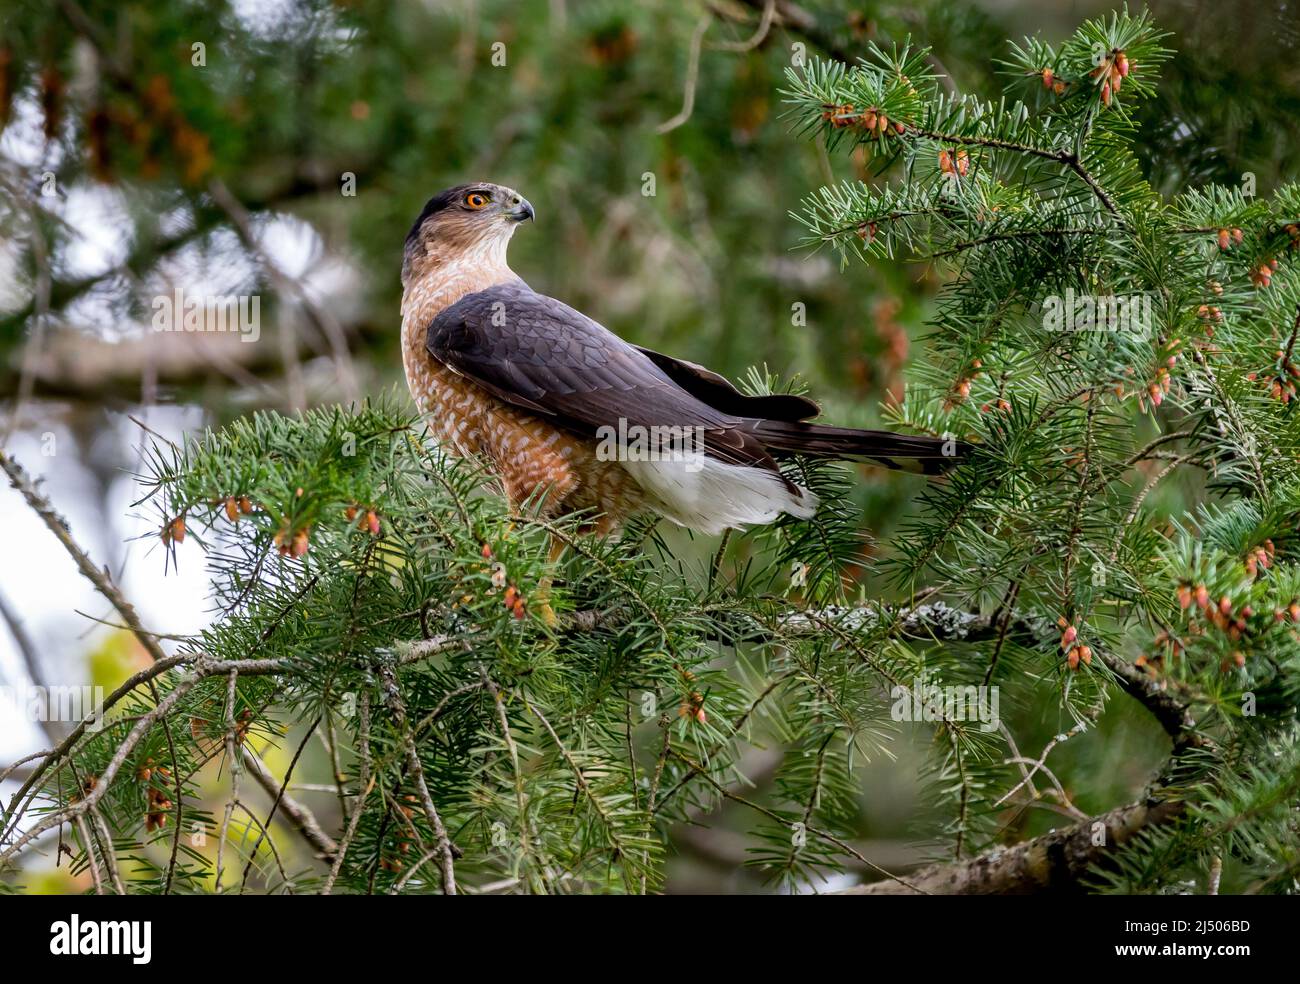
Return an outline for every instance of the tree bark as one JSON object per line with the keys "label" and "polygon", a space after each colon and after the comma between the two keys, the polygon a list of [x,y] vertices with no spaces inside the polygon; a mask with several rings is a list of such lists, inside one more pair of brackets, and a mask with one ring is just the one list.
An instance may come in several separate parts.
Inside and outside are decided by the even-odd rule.
{"label": "tree bark", "polygon": [[1184,812],[1181,800],[1167,799],[1128,804],[1071,827],[1058,829],[1008,848],[998,848],[965,862],[932,865],[907,875],[907,885],[893,879],[852,887],[836,894],[854,895],[912,895],[916,894],[971,895],[1056,893],[1082,893],[1084,874],[1142,831],[1172,821]]}

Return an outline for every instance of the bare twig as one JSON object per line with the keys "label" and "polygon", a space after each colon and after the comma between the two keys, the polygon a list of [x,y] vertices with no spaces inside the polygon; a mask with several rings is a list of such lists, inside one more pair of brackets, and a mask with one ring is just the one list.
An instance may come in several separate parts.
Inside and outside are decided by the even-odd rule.
{"label": "bare twig", "polygon": [[450,840],[427,785],[422,764],[409,727],[406,708],[395,674],[391,668],[381,664],[378,669],[385,702],[391,712],[405,748],[408,768],[417,786],[424,809],[433,827],[441,859],[442,885],[443,894],[453,895],[457,893],[454,868],[454,858]]}
{"label": "bare twig", "polygon": [[98,803],[127,759],[150,729],[176,705],[194,686],[208,675],[200,663],[194,672],[177,682],[176,686],[152,709],[138,718],[135,725],[118,747],[92,789],[81,798],[45,816],[15,840],[11,846],[0,854],[0,867],[15,856],[28,844],[34,841],[47,831],[68,821],[84,815]]}
{"label": "bare twig", "polygon": [[1123,806],[1070,827],[1061,828],[1009,847],[1001,847],[981,856],[951,864],[933,865],[909,875],[909,885],[887,880],[848,889],[841,894],[886,895],[911,894],[994,894],[1023,893],[1073,887],[1092,866],[1127,843],[1140,832],[1172,821],[1182,814],[1184,806],[1177,798],[1150,803],[1146,800]]}
{"label": "bare twig", "polygon": [[360,732],[360,750],[361,769],[359,781],[360,792],[347,821],[347,828],[335,854],[334,860],[322,894],[330,895],[340,872],[347,850],[357,830],[365,802],[376,783],[371,775],[370,731],[371,721],[370,693],[364,690],[359,698]]}
{"label": "bare twig", "polygon": [[234,709],[236,699],[237,671],[233,671],[228,675],[227,696],[225,707],[225,742],[227,763],[231,774],[231,795],[224,808],[218,836],[214,889],[218,894],[222,890],[224,850],[228,838],[229,826],[236,803],[239,799],[240,766],[236,749],[236,728]]}
{"label": "bare twig", "polygon": [[87,864],[91,873],[96,895],[105,895],[98,862],[88,825],[83,815],[77,815],[74,821],[76,827],[86,855]]}
{"label": "bare twig", "polygon": [[127,894],[118,869],[116,856],[108,826],[100,810],[91,810],[91,817],[99,836],[105,866],[113,883],[116,894],[121,895]]}
{"label": "bare twig", "polygon": [[[865,866],[898,884],[910,894],[931,894],[923,888],[889,871],[867,858],[854,847],[835,835],[810,825],[805,825],[805,831],[833,845]],[[704,778],[723,797],[753,810],[782,825],[787,823],[785,818],[771,810],[733,792],[705,771],[703,767],[670,748],[670,754]]]}
{"label": "bare twig", "polygon": [[674,116],[656,128],[656,132],[663,135],[679,127],[689,120],[693,112],[699,69],[699,64],[703,38],[713,19],[711,14],[706,14],[698,22],[691,38],[682,109]]}
{"label": "bare twig", "polygon": [[32,253],[36,269],[33,302],[33,319],[31,336],[26,343],[17,390],[1,444],[7,445],[19,422],[22,408],[31,398],[35,381],[36,358],[42,347],[50,310],[51,282],[49,246],[40,227],[41,210],[20,195],[14,195],[13,199],[24,204],[30,222]]}
{"label": "bare twig", "polygon": [[[284,273],[265,251],[257,237],[248,211],[218,177],[209,183],[208,190],[214,202],[227,214],[245,246],[259,261],[282,293],[292,295],[301,304],[329,342],[340,386],[347,401],[356,402],[360,394],[345,333],[341,325],[326,306],[317,304],[298,281]],[[300,405],[306,401],[301,391],[301,372],[297,365],[296,346],[291,333],[286,332],[283,337],[288,339],[286,353],[289,357],[286,368],[299,391],[293,399]]]}
{"label": "bare twig", "polygon": [[[278,796],[278,811],[284,814],[295,828],[317,852],[317,857],[331,861],[338,849],[337,844],[326,834],[312,811],[284,791],[285,785],[278,781],[262,761],[251,749],[244,747],[242,759],[252,777],[265,792],[274,798]],[[275,811],[274,807],[267,821],[268,826]]]}
{"label": "bare twig", "polygon": [[[271,822],[281,808],[293,820],[295,827],[306,834],[308,828],[313,828],[316,837],[324,837],[311,813],[287,795],[287,788],[295,768],[313,733],[320,723],[319,715],[308,728],[305,736],[296,749],[288,767],[284,781],[278,783],[256,756],[250,750],[246,750],[245,761],[250,765],[250,772],[259,783],[273,798],[272,805],[262,826],[262,832],[254,845],[244,869],[241,881],[241,894],[246,883],[259,846],[264,838],[268,836]],[[332,849],[334,844],[326,838]],[[312,841],[312,835],[308,834],[308,839]],[[305,818],[310,818],[309,825]]]}
{"label": "bare twig", "polygon": [[[47,683],[35,645],[18,616],[10,607],[4,595],[0,592],[0,615],[8,627],[18,649],[33,685],[42,688],[46,687]],[[46,715],[47,720],[42,721],[44,730],[51,741],[57,742],[61,736],[53,721],[47,719],[51,716]]]}
{"label": "bare twig", "polygon": [[9,478],[11,484],[23,497],[70,554],[80,571],[113,606],[150,656],[155,662],[167,658],[155,635],[144,629],[133,607],[111,580],[106,570],[99,570],[72,537],[66,521],[60,516],[19,463],[5,452],[0,449],[0,466]]}
{"label": "bare twig", "polygon": [[719,50],[742,53],[750,51],[756,48],[766,40],[775,17],[777,0],[764,0],[764,6],[761,13],[758,27],[752,36],[744,41],[736,42],[716,42],[710,47]]}

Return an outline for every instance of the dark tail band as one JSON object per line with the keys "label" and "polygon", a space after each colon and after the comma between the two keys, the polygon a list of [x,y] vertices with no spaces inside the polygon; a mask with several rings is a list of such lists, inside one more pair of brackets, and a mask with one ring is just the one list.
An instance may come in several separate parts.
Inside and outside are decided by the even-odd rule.
{"label": "dark tail band", "polygon": [[928,474],[941,472],[957,464],[970,451],[970,445],[952,438],[907,435],[887,431],[865,430],[787,421],[764,420],[757,424],[754,433],[770,451],[776,454],[798,454],[835,458],[862,458],[878,462],[892,468],[909,469],[899,460],[919,463],[921,471]]}

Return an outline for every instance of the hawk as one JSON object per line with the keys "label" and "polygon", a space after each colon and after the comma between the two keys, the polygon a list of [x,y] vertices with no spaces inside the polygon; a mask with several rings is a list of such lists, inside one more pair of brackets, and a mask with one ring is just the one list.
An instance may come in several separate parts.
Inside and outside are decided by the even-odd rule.
{"label": "hawk", "polygon": [[953,440],[808,423],[820,410],[813,401],[796,395],[747,396],[711,370],[627,342],[565,303],[532,290],[507,264],[507,247],[518,225],[535,217],[533,206],[514,190],[486,182],[447,189],[429,200],[406,238],[402,269],[402,350],[406,379],[418,407],[442,446],[456,454],[485,458],[514,507],[531,501],[547,516],[589,510],[596,532],[616,531],[631,515],[648,511],[705,534],[772,522],[785,513],[804,520],[814,516],[818,498],[782,474],[777,460],[788,455],[918,461],[931,472],[952,464],[964,448]]}

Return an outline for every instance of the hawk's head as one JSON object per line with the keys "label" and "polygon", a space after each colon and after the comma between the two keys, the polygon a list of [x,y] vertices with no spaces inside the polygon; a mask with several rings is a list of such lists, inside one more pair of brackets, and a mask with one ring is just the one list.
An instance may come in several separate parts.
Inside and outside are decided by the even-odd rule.
{"label": "hawk's head", "polygon": [[404,254],[404,267],[409,268],[425,256],[439,262],[450,262],[471,254],[480,263],[504,262],[506,245],[518,224],[524,220],[534,218],[533,206],[517,192],[501,185],[481,182],[457,186],[440,192],[428,201],[407,236]]}

